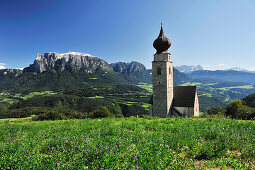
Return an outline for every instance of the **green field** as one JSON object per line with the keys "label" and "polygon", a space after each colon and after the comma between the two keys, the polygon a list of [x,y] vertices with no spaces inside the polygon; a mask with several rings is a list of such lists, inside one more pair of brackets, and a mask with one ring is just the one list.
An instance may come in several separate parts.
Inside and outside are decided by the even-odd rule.
{"label": "green field", "polygon": [[254,169],[255,148],[254,143],[255,125],[255,121],[243,121],[227,119],[203,119],[199,118],[189,119],[180,118],[176,119],[167,119],[149,118],[116,118],[94,119],[55,121],[44,121],[40,122],[32,121],[28,118],[22,119],[0,119],[0,169],[119,169],[171,169],[194,168],[219,168]]}
{"label": "green field", "polygon": [[19,100],[25,100],[31,98],[35,96],[49,96],[57,94],[58,93],[56,93],[52,91],[43,91],[41,92],[32,92],[26,95],[23,95],[23,96],[20,94],[10,95],[12,94],[4,93],[0,94],[0,102],[6,102],[12,104],[18,101]]}
{"label": "green field", "polygon": [[152,93],[152,84],[144,83],[140,82],[140,84],[139,82],[137,86],[148,91],[150,93]]}
{"label": "green field", "polygon": [[245,85],[241,86],[237,86],[229,87],[218,88],[218,89],[223,90],[238,89],[252,89],[255,87],[252,85]]}
{"label": "green field", "polygon": [[183,86],[199,86],[203,84],[199,82],[188,82],[180,85]]}
{"label": "green field", "polygon": [[96,99],[100,99],[101,97],[101,99],[105,97],[101,96],[95,96],[93,97],[89,97],[87,98]]}

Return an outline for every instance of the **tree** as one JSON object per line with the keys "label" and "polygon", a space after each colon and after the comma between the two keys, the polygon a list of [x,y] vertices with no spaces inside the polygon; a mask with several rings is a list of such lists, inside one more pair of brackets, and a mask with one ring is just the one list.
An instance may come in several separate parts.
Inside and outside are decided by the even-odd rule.
{"label": "tree", "polygon": [[253,109],[246,105],[247,104],[243,101],[238,99],[236,100],[235,100],[228,104],[226,108],[226,115],[231,117],[233,118],[242,119],[246,119],[249,114],[251,114],[251,113]]}
{"label": "tree", "polygon": [[244,101],[245,101],[248,106],[251,107],[255,108],[255,93],[254,93],[252,94],[251,94],[242,99]]}
{"label": "tree", "polygon": [[108,108],[105,106],[100,106],[99,108],[91,112],[90,111],[89,117],[94,118],[100,118],[109,117],[113,115],[113,114],[109,112]]}
{"label": "tree", "polygon": [[225,113],[223,108],[219,106],[213,106],[207,110],[206,113],[209,115],[213,115],[224,114]]}

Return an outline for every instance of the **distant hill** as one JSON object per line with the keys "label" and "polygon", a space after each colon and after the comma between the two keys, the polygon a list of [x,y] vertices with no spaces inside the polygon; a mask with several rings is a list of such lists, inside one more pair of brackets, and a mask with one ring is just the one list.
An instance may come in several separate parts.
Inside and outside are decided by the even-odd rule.
{"label": "distant hill", "polygon": [[198,70],[200,71],[195,71],[189,74],[187,74],[193,78],[203,78],[214,79],[223,81],[238,82],[243,82],[253,84],[255,84],[255,73],[243,72],[243,71],[225,70],[218,70],[214,71],[206,70]]}

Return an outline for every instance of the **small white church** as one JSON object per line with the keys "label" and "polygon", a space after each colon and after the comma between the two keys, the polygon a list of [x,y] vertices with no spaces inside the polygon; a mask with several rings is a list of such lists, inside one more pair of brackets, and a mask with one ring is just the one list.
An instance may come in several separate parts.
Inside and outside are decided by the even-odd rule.
{"label": "small white church", "polygon": [[154,41],[153,46],[157,51],[154,55],[154,60],[152,63],[152,74],[153,94],[150,101],[150,115],[163,118],[170,117],[186,117],[199,116],[199,104],[197,90],[197,86],[173,86],[173,63],[171,60],[171,54],[167,52],[171,44],[170,40],[164,35],[163,29],[161,23],[161,29],[158,38]]}

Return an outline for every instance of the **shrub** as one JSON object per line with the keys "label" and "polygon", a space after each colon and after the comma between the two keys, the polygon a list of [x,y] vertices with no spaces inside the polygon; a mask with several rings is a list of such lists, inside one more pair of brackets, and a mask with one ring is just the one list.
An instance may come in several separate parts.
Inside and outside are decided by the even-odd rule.
{"label": "shrub", "polygon": [[223,108],[219,106],[212,106],[211,108],[207,109],[206,113],[209,115],[216,115],[221,114],[225,114],[225,112]]}
{"label": "shrub", "polygon": [[57,120],[74,119],[83,119],[88,117],[88,115],[87,113],[83,113],[73,110],[66,108],[50,108],[47,110],[45,110],[41,113],[36,115],[36,116],[32,119],[37,121],[40,120]]}
{"label": "shrub", "polygon": [[125,117],[135,116],[136,118],[137,114],[139,116],[143,115],[147,115],[149,114],[147,110],[143,107],[137,104],[130,105],[124,104],[120,104],[120,105],[122,109],[122,113],[124,116]]}
{"label": "shrub", "polygon": [[[247,106],[255,108],[255,93],[254,93],[250,95],[249,95],[242,99],[242,100],[246,102],[246,105],[249,105]],[[255,88],[255,85],[254,86]]]}
{"label": "shrub", "polygon": [[49,111],[38,115],[35,116],[35,118],[34,116],[32,120],[36,121],[49,120],[64,120],[69,118],[62,113],[54,111]]}
{"label": "shrub", "polygon": [[26,108],[15,109],[4,111],[0,113],[0,118],[23,118],[28,117],[32,115],[38,115],[42,113],[46,113],[44,112],[50,108],[38,107],[24,107]]}
{"label": "shrub", "polygon": [[92,118],[100,118],[109,117],[113,116],[113,114],[109,112],[108,108],[104,106],[100,106],[99,108],[89,113],[89,117]]}
{"label": "shrub", "polygon": [[235,100],[228,104],[226,108],[226,114],[227,116],[231,116],[233,118],[242,119],[246,119],[248,116],[249,115],[253,112],[253,109],[246,105],[247,104],[243,101],[238,99],[239,100]]}
{"label": "shrub", "polygon": [[124,118],[123,114],[115,114],[114,117],[117,118]]}

